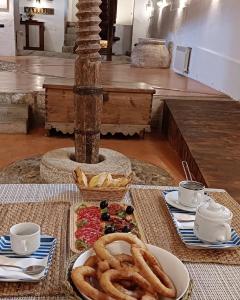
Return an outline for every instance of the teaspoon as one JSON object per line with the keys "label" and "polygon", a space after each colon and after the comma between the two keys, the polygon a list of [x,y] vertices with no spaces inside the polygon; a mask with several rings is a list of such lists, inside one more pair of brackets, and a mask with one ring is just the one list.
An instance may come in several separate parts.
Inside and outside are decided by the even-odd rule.
{"label": "teaspoon", "polygon": [[35,265],[29,266],[25,268],[18,266],[14,265],[0,264],[0,267],[4,267],[15,268],[19,269],[24,273],[28,275],[36,275],[42,273],[45,268],[45,266],[39,265]]}

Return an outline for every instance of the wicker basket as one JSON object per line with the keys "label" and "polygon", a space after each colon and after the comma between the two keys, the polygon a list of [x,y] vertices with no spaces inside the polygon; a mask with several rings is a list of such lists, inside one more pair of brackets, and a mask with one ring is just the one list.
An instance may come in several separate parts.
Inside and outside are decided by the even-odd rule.
{"label": "wicker basket", "polygon": [[[132,176],[127,176],[130,180],[128,185],[124,187],[115,187],[95,188],[90,188],[83,186],[80,185],[77,180],[75,173],[73,171],[73,175],[75,182],[79,189],[81,194],[84,201],[99,201],[103,200],[114,201],[122,201],[125,195],[128,190],[132,180]],[[88,181],[95,175],[90,175],[86,174]],[[112,174],[112,177],[115,179],[120,177],[121,176]]]}

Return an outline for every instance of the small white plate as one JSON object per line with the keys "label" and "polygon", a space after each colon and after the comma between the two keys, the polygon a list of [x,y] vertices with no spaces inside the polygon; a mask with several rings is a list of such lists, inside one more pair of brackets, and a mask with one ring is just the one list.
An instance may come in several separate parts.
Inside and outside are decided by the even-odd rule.
{"label": "small white plate", "polygon": [[[177,297],[174,299],[178,300],[182,298],[185,294],[189,286],[190,279],[188,271],[184,264],[175,256],[169,252],[159,247],[147,244],[148,250],[158,259],[162,266],[165,271],[173,281],[177,291]],[[111,252],[113,254],[119,254],[121,253],[130,254],[130,245],[122,241],[118,241],[106,246]],[[95,254],[94,250],[90,249],[82,253],[75,262],[73,266],[73,269],[77,267],[82,266],[89,257]],[[162,296],[161,300],[169,300],[171,299]],[[92,300],[92,299],[84,295],[83,295],[86,300]]]}
{"label": "small white plate", "polygon": [[[38,250],[32,254],[28,256],[20,256],[14,253],[11,248],[10,235],[5,235],[0,237],[0,258],[2,256],[13,260],[13,262],[9,264],[14,264],[18,258],[19,260],[19,266],[27,267],[25,265],[30,265],[36,264],[36,260],[39,260],[39,264],[46,265],[44,272],[38,275],[29,276],[29,275],[22,274],[18,272],[13,272],[10,277],[6,277],[5,274],[4,269],[1,269],[0,274],[0,282],[38,282],[43,279],[47,276],[52,262],[55,249],[57,241],[55,237],[44,235],[41,236],[40,246]],[[17,273],[21,274],[15,278],[13,274],[18,274]]]}
{"label": "small white plate", "polygon": [[179,204],[178,197],[178,191],[174,191],[167,193],[165,196],[166,202],[170,205],[181,210],[191,212],[196,212],[196,208],[185,206],[180,203]]}

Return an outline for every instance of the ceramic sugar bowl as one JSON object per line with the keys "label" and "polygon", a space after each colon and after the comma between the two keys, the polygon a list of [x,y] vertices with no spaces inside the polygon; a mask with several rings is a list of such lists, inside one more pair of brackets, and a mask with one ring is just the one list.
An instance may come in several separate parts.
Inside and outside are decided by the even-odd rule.
{"label": "ceramic sugar bowl", "polygon": [[205,202],[198,207],[196,212],[196,216],[194,226],[194,233],[200,240],[212,243],[221,243],[229,241],[231,238],[231,223],[233,214],[229,209],[217,203],[212,199],[209,201]]}

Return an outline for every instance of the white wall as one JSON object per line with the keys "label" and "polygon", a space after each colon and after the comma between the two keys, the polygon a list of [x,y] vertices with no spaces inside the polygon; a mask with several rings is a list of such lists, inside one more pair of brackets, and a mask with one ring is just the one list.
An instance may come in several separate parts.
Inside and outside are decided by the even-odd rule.
{"label": "white wall", "polygon": [[178,45],[189,46],[193,48],[192,53],[190,69],[190,77],[199,81],[218,90],[226,93],[236,99],[240,99],[240,29],[240,0],[192,0],[190,4],[187,8],[171,11],[167,6],[162,12],[162,18],[159,17],[157,29],[151,35],[166,39],[174,42],[174,46]]}
{"label": "white wall", "polygon": [[117,18],[116,23],[119,25],[132,25],[133,20],[133,16],[134,0],[118,0],[117,9]]}
{"label": "white wall", "polygon": [[138,42],[138,38],[150,37],[149,36],[149,31],[152,20],[152,17],[146,6],[148,2],[148,0],[135,0],[134,10],[133,19],[133,27],[132,42],[132,46]]}
{"label": "white wall", "polygon": [[[46,8],[54,8],[54,15],[35,15],[33,19],[40,21],[45,22],[45,51],[51,51],[62,52],[62,47],[64,43],[65,24],[65,20],[67,13],[67,0],[55,0],[51,2],[45,0],[41,0],[40,6]],[[37,5],[35,0],[19,0],[20,4],[20,12],[23,13],[24,11],[24,6],[32,7],[36,7]],[[22,28],[23,30],[23,25]]]}
{"label": "white wall", "polygon": [[72,0],[68,0],[67,7],[67,21],[71,22],[72,20],[72,16],[73,10],[72,12],[72,7],[73,3],[72,5]]}
{"label": "white wall", "polygon": [[[116,23],[120,25],[132,25],[133,14],[133,10],[134,0],[118,0],[117,13],[117,21]],[[76,5],[78,1],[79,0],[68,0],[68,21],[77,21],[77,19],[75,15],[77,11]]]}
{"label": "white wall", "polygon": [[4,24],[5,28],[0,28],[0,56],[14,56],[16,52],[16,43],[15,34],[14,13],[14,0],[9,0],[9,12],[0,12],[0,24]]}
{"label": "white wall", "polygon": [[68,2],[68,7],[67,20],[70,22],[76,22],[77,20],[76,14],[77,12],[76,3],[77,5],[78,0],[67,0]]}
{"label": "white wall", "polygon": [[113,53],[116,55],[126,55],[126,52],[130,52],[131,51],[132,33],[132,25],[118,25],[117,23],[116,28],[115,36],[120,38],[120,40],[114,43],[113,46]]}
{"label": "white wall", "polygon": [[116,27],[116,31],[115,36],[120,37],[120,40],[113,44],[113,52],[117,55],[125,55],[127,51],[128,52],[131,51],[132,36],[133,24],[133,18],[134,0],[118,0],[117,12]]}

